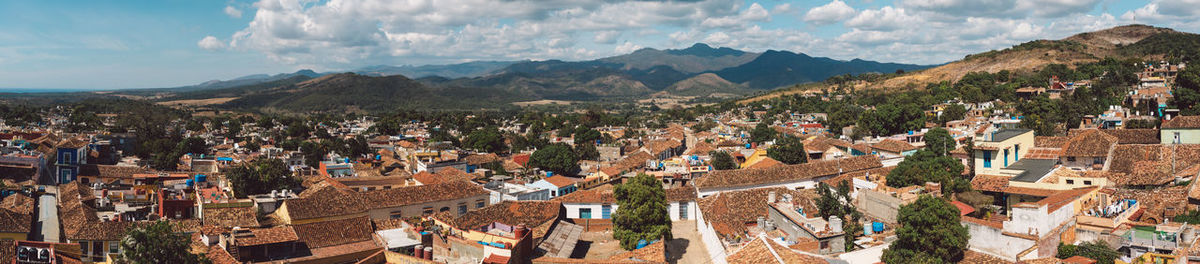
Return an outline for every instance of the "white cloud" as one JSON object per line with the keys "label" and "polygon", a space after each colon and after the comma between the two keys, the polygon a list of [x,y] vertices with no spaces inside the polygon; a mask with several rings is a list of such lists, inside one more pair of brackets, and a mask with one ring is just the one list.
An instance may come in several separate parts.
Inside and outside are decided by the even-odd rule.
{"label": "white cloud", "polygon": [[809,10],[805,15],[803,19],[806,22],[819,25],[831,24],[848,19],[854,16],[856,11],[844,2],[840,0],[835,0],[825,5],[819,6]]}
{"label": "white cloud", "polygon": [[594,33],[593,41],[596,43],[605,44],[611,44],[615,43],[617,38],[619,37],[621,32],[613,30],[607,31],[600,31]]}
{"label": "white cloud", "polygon": [[733,16],[705,18],[700,24],[705,27],[718,27],[723,28],[732,27],[747,26],[755,22],[770,20],[770,16],[767,10],[757,3],[753,3],[749,8],[738,14]]}
{"label": "white cloud", "polygon": [[642,46],[634,44],[630,42],[626,41],[619,45],[614,48],[614,52],[617,54],[627,54],[643,48]]}
{"label": "white cloud", "polygon": [[907,13],[905,9],[887,6],[876,10],[864,10],[856,16],[845,22],[845,25],[852,28],[866,30],[893,30],[905,27],[919,27],[924,22],[922,18]]}
{"label": "white cloud", "polygon": [[207,50],[217,50],[224,49],[227,47],[225,43],[213,36],[207,36],[196,43],[201,48]]}
{"label": "white cloud", "polygon": [[795,11],[792,7],[790,3],[781,3],[783,4],[779,4],[772,8],[771,13],[774,14],[787,14],[791,13]]}
{"label": "white cloud", "polygon": [[230,17],[235,18],[241,18],[242,14],[242,11],[232,6],[227,5],[224,9],[224,13]]}

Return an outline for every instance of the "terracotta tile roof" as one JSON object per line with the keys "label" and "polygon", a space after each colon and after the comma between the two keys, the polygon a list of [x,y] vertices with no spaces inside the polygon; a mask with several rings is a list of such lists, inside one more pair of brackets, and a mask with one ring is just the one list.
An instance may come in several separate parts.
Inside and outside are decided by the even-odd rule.
{"label": "terracotta tile roof", "polygon": [[[26,213],[22,213],[8,209],[0,209],[0,232],[17,233],[28,233],[32,230],[33,218],[32,214]],[[19,196],[19,194],[15,194],[11,196]]]}
{"label": "terracotta tile roof", "polygon": [[475,175],[466,172],[458,169],[450,167],[438,171],[437,176],[438,174],[443,182],[464,181],[469,181],[475,179]]}
{"label": "terracotta tile roof", "polygon": [[1107,157],[1109,152],[1118,141],[1116,137],[1101,132],[1098,130],[1092,129],[1083,131],[1072,137],[1064,144],[1062,154],[1060,155],[1071,157]]}
{"label": "terracotta tile roof", "polygon": [[852,178],[861,178],[865,179],[869,176],[874,179],[884,178],[884,182],[886,182],[886,177],[890,172],[892,170],[896,168],[895,166],[888,167],[876,168],[865,170],[841,174],[841,175],[822,180],[821,182],[835,187],[843,181],[849,181],[852,183]]}
{"label": "terracotta tile roof", "polygon": [[1046,148],[1036,147],[1028,150],[1024,155],[1023,159],[1037,159],[1054,160],[1058,159],[1061,153],[1061,149],[1055,148]]}
{"label": "terracotta tile roof", "polygon": [[16,253],[16,247],[15,240],[5,239],[0,241],[0,262],[7,263],[15,263]]}
{"label": "terracotta tile roof", "polygon": [[473,154],[463,158],[469,165],[480,165],[489,163],[493,162],[497,162],[502,160],[500,157],[493,153],[485,153],[483,154]]}
{"label": "terracotta tile roof", "polygon": [[769,206],[767,202],[769,193],[773,191],[777,194],[776,198],[781,199],[787,194],[792,194],[793,202],[797,203],[809,213],[818,213],[814,200],[817,196],[815,192],[810,190],[797,191],[778,187],[776,188],[766,188],[729,192],[725,192],[699,199],[698,204],[706,219],[718,234],[727,237],[731,237],[746,233],[746,224],[755,222],[759,216],[767,217]]}
{"label": "terracotta tile roof", "polygon": [[7,209],[18,213],[27,214],[33,214],[36,201],[31,197],[20,194],[12,194],[0,201],[0,208]]}
{"label": "terracotta tile roof", "polygon": [[702,190],[716,188],[739,187],[752,186],[766,184],[778,184],[829,176],[835,176],[840,173],[851,173],[859,171],[883,167],[879,158],[873,155],[867,155],[850,158],[818,161],[800,164],[779,166],[771,168],[761,169],[724,170],[711,172],[695,181],[695,185]]}
{"label": "terracotta tile roof", "polygon": [[257,209],[250,206],[243,207],[207,208],[203,209],[203,221],[205,224],[229,227],[255,227],[259,226],[257,219]]}
{"label": "terracotta tile roof", "polygon": [[677,187],[665,189],[665,195],[668,202],[677,201],[694,201],[697,199],[697,195],[696,191],[693,187],[689,186],[680,186],[682,187]]}
{"label": "terracotta tile roof", "polygon": [[282,226],[278,227],[268,228],[250,229],[249,234],[243,235],[235,234],[236,243],[240,246],[251,246],[271,244],[280,243],[299,240],[297,233],[291,226]]}
{"label": "terracotta tile roof", "polygon": [[867,154],[871,154],[873,151],[872,146],[868,144],[864,143],[857,143],[859,144],[855,144],[851,145],[851,148],[860,152]]}
{"label": "terracotta tile roof", "polygon": [[1200,128],[1200,116],[1178,116],[1162,124],[1160,128],[1167,129],[1191,129]]}
{"label": "terracotta tile roof", "polygon": [[413,179],[426,185],[430,185],[442,183],[441,177],[436,174],[431,173],[427,171],[422,171],[418,173],[411,176]]}
{"label": "terracotta tile roof", "polygon": [[1170,160],[1172,153],[1168,146],[1158,145],[1120,145],[1115,148],[1109,162],[1109,171],[1124,173],[1131,173],[1134,168],[1134,163],[1141,161],[1147,161]]}
{"label": "terracotta tile roof", "polygon": [[69,138],[59,142],[55,147],[62,148],[66,148],[77,149],[85,147],[90,143],[86,141],[75,138]]}
{"label": "terracotta tile roof", "polygon": [[368,191],[361,194],[367,207],[372,208],[389,208],[417,204],[421,204],[440,201],[453,200],[476,196],[489,195],[490,193],[480,185],[464,181],[457,181],[434,185],[413,186],[381,190]]}
{"label": "terracotta tile roof", "polygon": [[1161,142],[1159,138],[1160,134],[1159,129],[1105,129],[1101,131],[1118,139],[1118,144],[1160,144]]}
{"label": "terracotta tile roof", "polygon": [[1035,147],[1044,148],[1061,148],[1071,137],[1055,136],[1035,136]]}
{"label": "terracotta tile roof", "polygon": [[364,212],[369,209],[361,196],[354,192],[345,190],[340,190],[334,187],[323,187],[314,192],[305,191],[301,197],[296,199],[286,200],[283,202],[287,209],[288,217],[293,220],[298,220],[347,215],[355,214]]}
{"label": "terracotta tile roof", "polygon": [[772,168],[785,165],[781,162],[769,157],[765,157],[757,162],[745,168],[746,169],[761,169]]}
{"label": "terracotta tile roof", "polygon": [[232,255],[218,245],[210,246],[205,256],[214,264],[231,264],[242,263],[235,259]]}
{"label": "terracotta tile roof", "polygon": [[127,231],[137,226],[134,225],[146,225],[151,223],[145,222],[127,222],[129,221],[117,222],[111,221],[109,222],[92,222],[80,223],[74,232],[65,232],[67,239],[74,240],[94,240],[117,241],[122,239]]}
{"label": "terracotta tile roof", "polygon": [[[566,213],[559,201],[505,201],[500,203],[491,205],[469,212],[454,219],[440,219],[449,222],[458,229],[471,230],[497,222],[511,226],[524,225],[534,230],[534,237],[540,238],[546,232],[539,233],[535,228],[556,220]],[[446,217],[443,213],[435,216],[440,218]]]}
{"label": "terracotta tile roof", "polygon": [[647,245],[642,248],[614,255],[608,259],[612,260],[624,260],[641,261],[655,263],[667,263],[666,242],[660,241]]}
{"label": "terracotta tile roof", "polygon": [[1174,186],[1154,189],[1137,189],[1119,188],[1115,189],[1113,196],[1118,197],[1115,199],[1136,199],[1144,211],[1140,216],[1133,220],[1138,221],[1142,221],[1146,219],[1157,219],[1160,223],[1169,212],[1174,209],[1173,213],[1180,214],[1184,213],[1188,207],[1187,194],[1188,190],[1188,186]]}
{"label": "terracotta tile roof", "polygon": [[367,216],[358,217],[339,220],[317,222],[292,226],[299,240],[307,245],[309,249],[332,246],[364,241],[372,239],[372,225]]}
{"label": "terracotta tile roof", "polygon": [[153,173],[150,169],[140,167],[132,166],[106,165],[86,164],[79,167],[79,176],[88,176],[106,178],[134,178],[133,174]]}
{"label": "terracotta tile roof", "polygon": [[1021,187],[1007,186],[1001,191],[1005,193],[1016,194],[1043,197],[1047,197],[1058,193],[1058,190],[1041,189]]}
{"label": "terracotta tile roof", "polygon": [[964,255],[963,259],[958,263],[962,264],[1009,264],[1013,263],[994,256],[983,253],[980,253],[972,250],[964,251]]}
{"label": "terracotta tile roof", "polygon": [[1170,173],[1171,168],[1169,163],[1157,161],[1138,161],[1134,163],[1133,171],[1126,177],[1122,177],[1114,180],[1118,186],[1154,186],[1167,184],[1174,180],[1174,175]]}
{"label": "terracotta tile roof", "polygon": [[1076,200],[1084,195],[1099,189],[1098,185],[1096,187],[1089,187],[1072,189],[1072,190],[1059,191],[1054,194],[1036,202],[1034,204],[1048,206],[1050,213]]}
{"label": "terracotta tile roof", "polygon": [[563,196],[555,197],[553,200],[565,203],[576,203],[599,204],[607,203],[610,204],[615,204],[616,202],[614,194],[614,186],[610,184],[605,184],[589,189],[576,191]]}
{"label": "terracotta tile roof", "polygon": [[656,140],[651,142],[647,144],[646,149],[650,151],[650,153],[656,155],[664,152],[670,149],[676,148],[681,146],[682,142],[678,140],[665,139],[661,140]]}
{"label": "terracotta tile roof", "polygon": [[687,150],[684,154],[687,155],[707,155],[711,152],[717,150],[713,145],[703,141],[699,141],[693,146]]}
{"label": "terracotta tile roof", "polygon": [[879,150],[895,153],[902,153],[902,152],[916,149],[918,148],[906,142],[890,139],[886,139],[882,141],[874,144],[873,143],[872,147]]}
{"label": "terracotta tile roof", "polygon": [[775,263],[783,264],[798,263],[830,263],[819,257],[804,254],[794,251],[791,249],[760,238],[750,242],[726,258],[729,264],[752,264]]}
{"label": "terracotta tile roof", "polygon": [[568,186],[575,184],[575,181],[567,177],[559,175],[554,176],[543,179],[545,180],[551,184],[555,186],[560,188]]}

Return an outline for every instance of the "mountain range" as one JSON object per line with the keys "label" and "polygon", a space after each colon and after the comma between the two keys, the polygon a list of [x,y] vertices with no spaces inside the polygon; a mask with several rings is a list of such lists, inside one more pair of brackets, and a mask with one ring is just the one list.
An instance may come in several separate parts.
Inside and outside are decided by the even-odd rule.
{"label": "mountain range", "polygon": [[[145,96],[160,101],[192,100],[214,98],[228,98],[220,107],[247,108],[264,107],[285,111],[313,111],[336,110],[324,107],[303,107],[289,102],[295,101],[314,103],[308,95],[329,92],[324,98],[382,96],[389,95],[394,91],[405,91],[395,96],[425,97],[437,102],[439,98],[460,98],[451,105],[465,107],[506,104],[521,101],[546,100],[631,100],[657,96],[734,96],[801,83],[820,81],[835,75],[919,70],[930,66],[874,62],[858,59],[843,61],[786,51],[748,52],[725,47],[716,48],[699,43],[684,49],[641,49],[628,54],[586,61],[488,61],[441,65],[407,66],[371,66],[340,73],[319,73],[309,70],[273,75],[251,75],[223,81],[216,80],[190,86],[118,92]],[[387,105],[382,109],[401,107],[403,99],[374,103]],[[373,111],[379,108],[369,105],[347,104],[351,108]],[[474,98],[465,104],[461,98]],[[369,89],[388,89],[381,93]],[[433,104],[428,107],[439,108],[442,104]],[[374,101],[366,98],[359,101]]]}

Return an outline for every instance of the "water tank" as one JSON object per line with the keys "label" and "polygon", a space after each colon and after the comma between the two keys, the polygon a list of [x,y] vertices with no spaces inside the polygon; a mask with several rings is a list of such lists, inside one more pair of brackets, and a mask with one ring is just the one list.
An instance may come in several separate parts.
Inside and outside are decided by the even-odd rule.
{"label": "water tank", "polygon": [[186,186],[190,187],[194,186],[194,180],[192,179],[188,179],[184,182],[186,182]]}
{"label": "water tank", "polygon": [[207,181],[207,175],[202,174],[198,174],[194,177],[196,183],[205,182]]}
{"label": "water tank", "polygon": [[863,235],[868,236],[873,234],[873,230],[872,229],[871,224],[867,223],[869,224],[863,224]]}
{"label": "water tank", "polygon": [[880,222],[874,222],[872,225],[872,229],[875,233],[882,232],[884,229],[884,223]]}
{"label": "water tank", "polygon": [[639,249],[644,247],[649,244],[648,243],[646,240],[642,239],[643,240],[639,240],[637,244],[636,249]]}
{"label": "water tank", "polygon": [[835,233],[839,233],[843,232],[842,221],[839,217],[835,216],[831,216],[828,221],[831,229],[831,232]]}

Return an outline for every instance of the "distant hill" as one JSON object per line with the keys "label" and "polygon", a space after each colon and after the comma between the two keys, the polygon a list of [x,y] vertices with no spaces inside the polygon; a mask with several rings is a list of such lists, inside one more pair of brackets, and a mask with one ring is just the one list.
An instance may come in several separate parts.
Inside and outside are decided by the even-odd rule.
{"label": "distant hill", "polygon": [[329,75],[297,83],[252,92],[219,106],[222,107],[240,109],[255,109],[265,111],[306,112],[317,111],[343,111],[372,112],[391,111],[402,107],[416,109],[469,109],[499,105],[512,100],[504,92],[452,86],[430,87],[409,78],[398,75],[379,77],[361,75],[353,73],[342,73]]}
{"label": "distant hill", "polygon": [[308,69],[304,69],[293,73],[284,73],[272,75],[262,74],[250,75],[224,81],[218,80],[214,80],[195,85],[171,88],[169,89],[179,92],[186,91],[207,90],[218,89],[257,84],[275,81],[300,76],[311,78],[319,77],[325,74],[318,73]]}
{"label": "distant hill", "polygon": [[629,54],[599,59],[598,61],[622,65],[621,68],[625,70],[645,70],[659,66],[667,66],[676,71],[688,74],[719,70],[744,64],[753,60],[760,54],[751,53],[724,47],[715,49],[705,44],[698,43],[688,48],[680,50],[658,50],[650,48],[641,49]]}
{"label": "distant hill", "polygon": [[[1008,48],[967,55],[963,59],[928,69],[916,71],[908,71],[904,74],[877,82],[862,84],[856,89],[877,89],[886,90],[910,87],[924,87],[928,84],[946,81],[956,81],[968,73],[980,71],[994,73],[1004,70],[1015,72],[1027,72],[1036,70],[1050,64],[1059,64],[1072,65],[1094,62],[1107,57],[1155,60],[1183,55],[1195,58],[1200,56],[1200,35],[1145,25],[1126,25],[1092,32],[1080,33],[1061,40],[1037,40],[1024,43]],[[747,102],[776,97],[780,95],[806,92],[803,90],[790,90],[786,89],[740,101]],[[824,87],[818,86],[809,87],[809,90],[818,90]],[[725,77],[733,80],[737,78]]]}
{"label": "distant hill", "polygon": [[734,95],[748,92],[750,89],[744,85],[735,83],[728,81],[713,73],[704,73],[675,83],[666,89],[669,93],[680,95],[691,96],[708,95],[722,93]]}
{"label": "distant hill", "polygon": [[890,73],[899,70],[911,71],[926,68],[924,66],[904,64],[882,63],[857,59],[849,61],[842,61],[821,57],[812,57],[802,53],[797,54],[787,51],[780,51],[770,50],[760,55],[752,61],[738,66],[716,71],[714,73],[732,82],[745,84],[754,89],[773,89],[778,87],[800,83],[822,81],[833,76],[845,74],[858,74],[870,72]]}
{"label": "distant hill", "polygon": [[516,63],[512,61],[478,61],[464,63],[444,65],[398,66],[379,65],[366,67],[354,70],[353,72],[364,75],[373,76],[403,75],[414,78],[420,78],[434,76],[453,78],[476,77],[488,74],[495,71]]}

